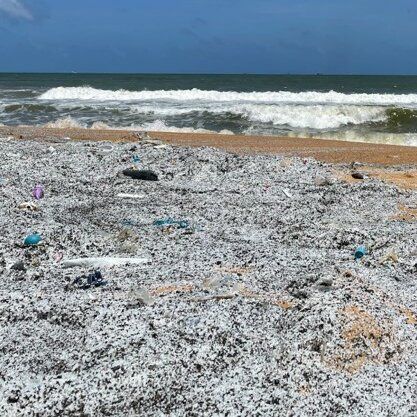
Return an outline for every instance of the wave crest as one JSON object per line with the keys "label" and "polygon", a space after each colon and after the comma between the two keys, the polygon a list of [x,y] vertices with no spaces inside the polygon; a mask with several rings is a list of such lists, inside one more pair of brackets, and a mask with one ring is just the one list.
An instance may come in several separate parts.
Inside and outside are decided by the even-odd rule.
{"label": "wave crest", "polygon": [[85,86],[83,87],[57,87],[44,92],[39,98],[45,100],[79,100],[102,101],[146,101],[153,100],[186,101],[227,102],[281,103],[302,104],[334,104],[367,105],[400,105],[417,106],[417,94],[346,94],[333,91],[323,92],[309,91],[296,93],[287,91],[267,92],[246,92],[224,91],[213,91],[196,89],[186,90],[159,90],[151,91],[103,90]]}

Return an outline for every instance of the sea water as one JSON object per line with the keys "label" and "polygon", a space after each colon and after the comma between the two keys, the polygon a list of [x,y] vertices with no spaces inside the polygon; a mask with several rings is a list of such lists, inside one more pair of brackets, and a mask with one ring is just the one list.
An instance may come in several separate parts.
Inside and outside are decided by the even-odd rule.
{"label": "sea water", "polygon": [[316,75],[307,76],[287,75],[193,75],[139,74],[0,74],[0,123],[7,125],[36,125],[54,127],[114,128],[153,131],[196,132],[303,137],[316,137],[333,139],[417,145],[417,76],[338,76]]}

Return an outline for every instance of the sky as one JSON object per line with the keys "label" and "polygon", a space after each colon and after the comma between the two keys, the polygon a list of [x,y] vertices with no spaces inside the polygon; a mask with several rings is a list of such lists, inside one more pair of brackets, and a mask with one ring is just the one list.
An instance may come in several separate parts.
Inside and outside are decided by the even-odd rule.
{"label": "sky", "polygon": [[417,0],[144,0],[0,0],[0,72],[62,72],[199,73],[264,73],[269,74],[292,73],[300,74],[315,73],[338,74],[417,74]]}

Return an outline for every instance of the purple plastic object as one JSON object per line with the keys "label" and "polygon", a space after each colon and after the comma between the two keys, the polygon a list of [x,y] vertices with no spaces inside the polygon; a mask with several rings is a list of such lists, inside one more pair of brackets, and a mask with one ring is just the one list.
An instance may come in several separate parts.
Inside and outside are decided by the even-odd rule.
{"label": "purple plastic object", "polygon": [[42,186],[38,185],[36,185],[33,191],[33,197],[38,200],[44,197],[44,192]]}

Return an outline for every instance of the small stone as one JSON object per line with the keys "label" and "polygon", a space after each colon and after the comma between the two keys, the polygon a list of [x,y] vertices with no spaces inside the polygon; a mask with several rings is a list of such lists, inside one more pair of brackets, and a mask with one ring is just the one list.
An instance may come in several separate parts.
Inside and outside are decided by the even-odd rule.
{"label": "small stone", "polygon": [[25,271],[26,269],[23,261],[19,261],[15,263],[14,263],[11,268],[12,269],[18,271]]}
{"label": "small stone", "polygon": [[318,284],[318,288],[323,291],[329,291],[331,288],[333,283],[333,279],[331,278],[324,278],[320,280],[319,280]]}
{"label": "small stone", "polygon": [[142,142],[146,144],[150,144],[155,146],[156,145],[160,145],[164,143],[161,140],[149,138],[147,139],[143,139]]}
{"label": "small stone", "polygon": [[326,177],[321,176],[317,176],[314,181],[315,185],[318,186],[324,186],[331,185],[332,183],[330,179]]}
{"label": "small stone", "polygon": [[364,179],[365,177],[363,173],[359,172],[352,172],[351,176],[355,179]]}

